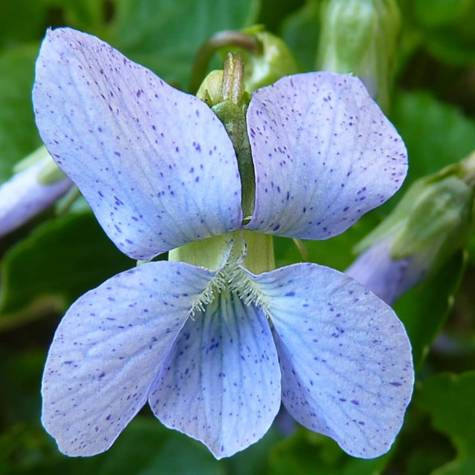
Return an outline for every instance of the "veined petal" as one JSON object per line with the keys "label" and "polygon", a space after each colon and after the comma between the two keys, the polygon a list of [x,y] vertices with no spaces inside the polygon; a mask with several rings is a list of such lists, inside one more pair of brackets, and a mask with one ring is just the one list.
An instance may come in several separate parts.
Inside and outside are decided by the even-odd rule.
{"label": "veined petal", "polygon": [[88,456],[100,453],[108,449],[128,423],[147,401],[150,386],[156,378],[160,368],[176,337],[189,315],[193,305],[215,274],[200,268],[180,263],[157,262],[143,265],[132,270],[116,275],[97,288],[83,295],[72,305],[59,325],[48,355],[42,383],[43,406],[42,421],[46,429],[56,440],[61,451],[67,455]]}
{"label": "veined petal", "polygon": [[254,277],[255,281],[265,296],[269,313],[273,323],[282,372],[283,403],[293,417],[305,427],[332,437],[349,454],[364,458],[377,457],[388,450],[401,427],[405,411],[411,397],[414,378],[410,343],[402,325],[390,307],[355,281],[340,272],[314,264],[298,264]]}
{"label": "veined petal", "polygon": [[53,183],[45,184],[40,182],[38,175],[44,164],[41,160],[40,162],[19,173],[15,174],[12,178],[0,186],[0,236],[6,235],[49,207],[70,188],[72,184],[70,180],[66,178],[57,181]]}
{"label": "veined petal", "polygon": [[77,185],[91,206],[101,225],[120,250],[136,259],[147,259],[191,241],[239,228],[241,221],[241,188],[235,152],[224,127],[212,111],[199,99],[170,87],[150,71],[130,61],[112,47],[90,35],[65,28],[49,31],[42,45],[36,68],[36,78],[33,95],[37,125],[46,146],[60,167]]}
{"label": "veined petal", "polygon": [[262,312],[252,305],[244,305],[239,298],[225,291],[201,313],[187,322],[151,392],[149,401],[153,411],[163,424],[180,431],[204,443],[217,458],[228,457],[257,441],[265,434],[279,410],[281,395],[280,374],[276,350],[268,323]]}
{"label": "veined petal", "polygon": [[273,85],[260,89],[253,94],[247,113],[247,123],[256,177],[255,209],[248,227],[270,233],[307,239],[325,239],[343,232],[368,211],[382,204],[398,190],[405,176],[407,167],[407,154],[403,143],[397,132],[371,98],[360,80],[352,76],[322,72],[295,75],[282,78]]}

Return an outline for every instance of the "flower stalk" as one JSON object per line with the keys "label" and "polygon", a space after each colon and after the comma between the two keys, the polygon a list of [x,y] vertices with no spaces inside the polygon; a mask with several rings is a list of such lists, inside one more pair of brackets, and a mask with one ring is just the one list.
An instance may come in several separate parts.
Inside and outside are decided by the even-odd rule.
{"label": "flower stalk", "polygon": [[237,31],[221,31],[214,35],[200,47],[196,55],[192,70],[192,77],[190,87],[191,92],[197,91],[206,74],[207,67],[214,53],[220,49],[233,47],[243,49],[255,54],[259,53],[261,46],[259,41],[255,36]]}

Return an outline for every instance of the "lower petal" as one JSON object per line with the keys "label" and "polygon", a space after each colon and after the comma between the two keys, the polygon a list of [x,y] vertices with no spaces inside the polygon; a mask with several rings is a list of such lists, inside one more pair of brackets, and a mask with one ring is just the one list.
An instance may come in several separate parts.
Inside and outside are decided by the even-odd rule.
{"label": "lower petal", "polygon": [[100,453],[108,449],[128,423],[147,401],[149,389],[174,341],[189,315],[193,306],[214,275],[206,270],[185,264],[157,262],[147,264],[114,276],[95,289],[83,295],[72,305],[59,325],[49,352],[43,377],[42,388],[43,401],[42,422],[46,429],[56,440],[61,451],[71,456],[88,456]]}
{"label": "lower petal", "polygon": [[411,397],[414,378],[410,343],[402,324],[389,306],[348,276],[331,269],[313,264],[298,264],[254,277],[265,297],[274,327],[282,372],[283,402],[293,417],[307,428],[330,436],[350,455],[365,458],[377,457],[388,450],[401,427],[405,411]]}
{"label": "lower petal", "polygon": [[230,456],[257,441],[266,433],[279,409],[281,397],[280,374],[276,350],[269,325],[263,313],[253,305],[246,305],[236,296],[225,291],[203,311],[187,322],[151,392],[149,402],[154,413],[166,426],[179,430],[204,443],[217,458]]}

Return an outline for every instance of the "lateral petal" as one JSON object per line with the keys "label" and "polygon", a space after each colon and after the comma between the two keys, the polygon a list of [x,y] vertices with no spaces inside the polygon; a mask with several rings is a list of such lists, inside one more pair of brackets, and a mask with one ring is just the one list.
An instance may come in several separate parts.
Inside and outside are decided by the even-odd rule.
{"label": "lateral petal", "polygon": [[161,366],[173,343],[188,317],[193,305],[215,274],[203,269],[185,264],[163,262],[155,262],[118,274],[82,296],[72,305],[60,323],[49,351],[42,382],[42,422],[46,429],[56,440],[61,451],[71,456],[89,456],[103,452],[109,448],[128,423],[147,401],[150,386],[156,378]]}
{"label": "lateral petal", "polygon": [[269,313],[273,323],[282,372],[283,403],[292,416],[305,427],[333,438],[350,455],[365,458],[378,457],[389,449],[401,427],[405,411],[411,397],[414,377],[410,343],[402,325],[390,307],[351,278],[335,270],[314,264],[297,264],[255,277],[255,281],[266,298]]}

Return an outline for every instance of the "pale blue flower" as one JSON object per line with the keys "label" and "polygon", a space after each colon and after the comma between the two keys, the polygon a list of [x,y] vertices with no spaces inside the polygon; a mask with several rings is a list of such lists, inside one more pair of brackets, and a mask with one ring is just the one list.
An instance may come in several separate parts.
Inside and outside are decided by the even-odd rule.
{"label": "pale blue flower", "polygon": [[371,246],[360,255],[345,272],[350,276],[362,284],[387,303],[391,305],[403,294],[423,279],[427,273],[427,266],[418,259],[413,256],[401,259],[395,259],[391,257],[390,249],[392,244],[392,239],[388,238]]}
{"label": "pale blue flower", "polygon": [[16,173],[8,180],[0,186],[0,237],[5,235],[18,228],[40,213],[44,211],[52,205],[56,200],[67,192],[71,188],[72,184],[70,180],[65,177],[61,177],[50,182],[46,182],[42,179],[41,175],[52,160],[44,150],[40,149],[33,153],[35,160],[31,165]]}
{"label": "pale blue flower", "polygon": [[[283,401],[290,414],[305,427],[332,437],[347,453],[366,458],[379,456],[388,450],[401,426],[412,391],[413,374],[410,344],[404,329],[389,306],[343,273],[315,264],[297,264],[255,276],[231,256],[215,270],[178,262],[151,262],[115,276],[77,300],[62,319],[49,352],[43,380],[43,423],[65,454],[88,456],[107,450],[127,424],[147,402],[160,422],[205,443],[217,458],[229,456],[259,440],[269,428]],[[193,96],[180,92],[95,37],[67,29],[49,31],[37,62],[34,105],[38,127],[47,148],[63,171],[76,183],[112,241],[129,257],[144,260],[195,240],[245,229],[298,238],[325,239],[343,232],[367,211],[383,203],[398,189],[406,173],[406,152],[400,138],[356,77],[326,73],[311,73],[286,77],[253,93],[246,116],[256,179],[255,208],[248,224],[243,225],[240,179],[235,152],[224,127],[209,107]]]}
{"label": "pale blue flower", "polygon": [[470,234],[473,209],[475,174],[475,154],[451,165],[436,173],[422,178],[413,183],[395,208],[356,248],[362,253],[345,272],[391,305],[403,294],[433,273],[438,272],[448,259],[465,246]]}

